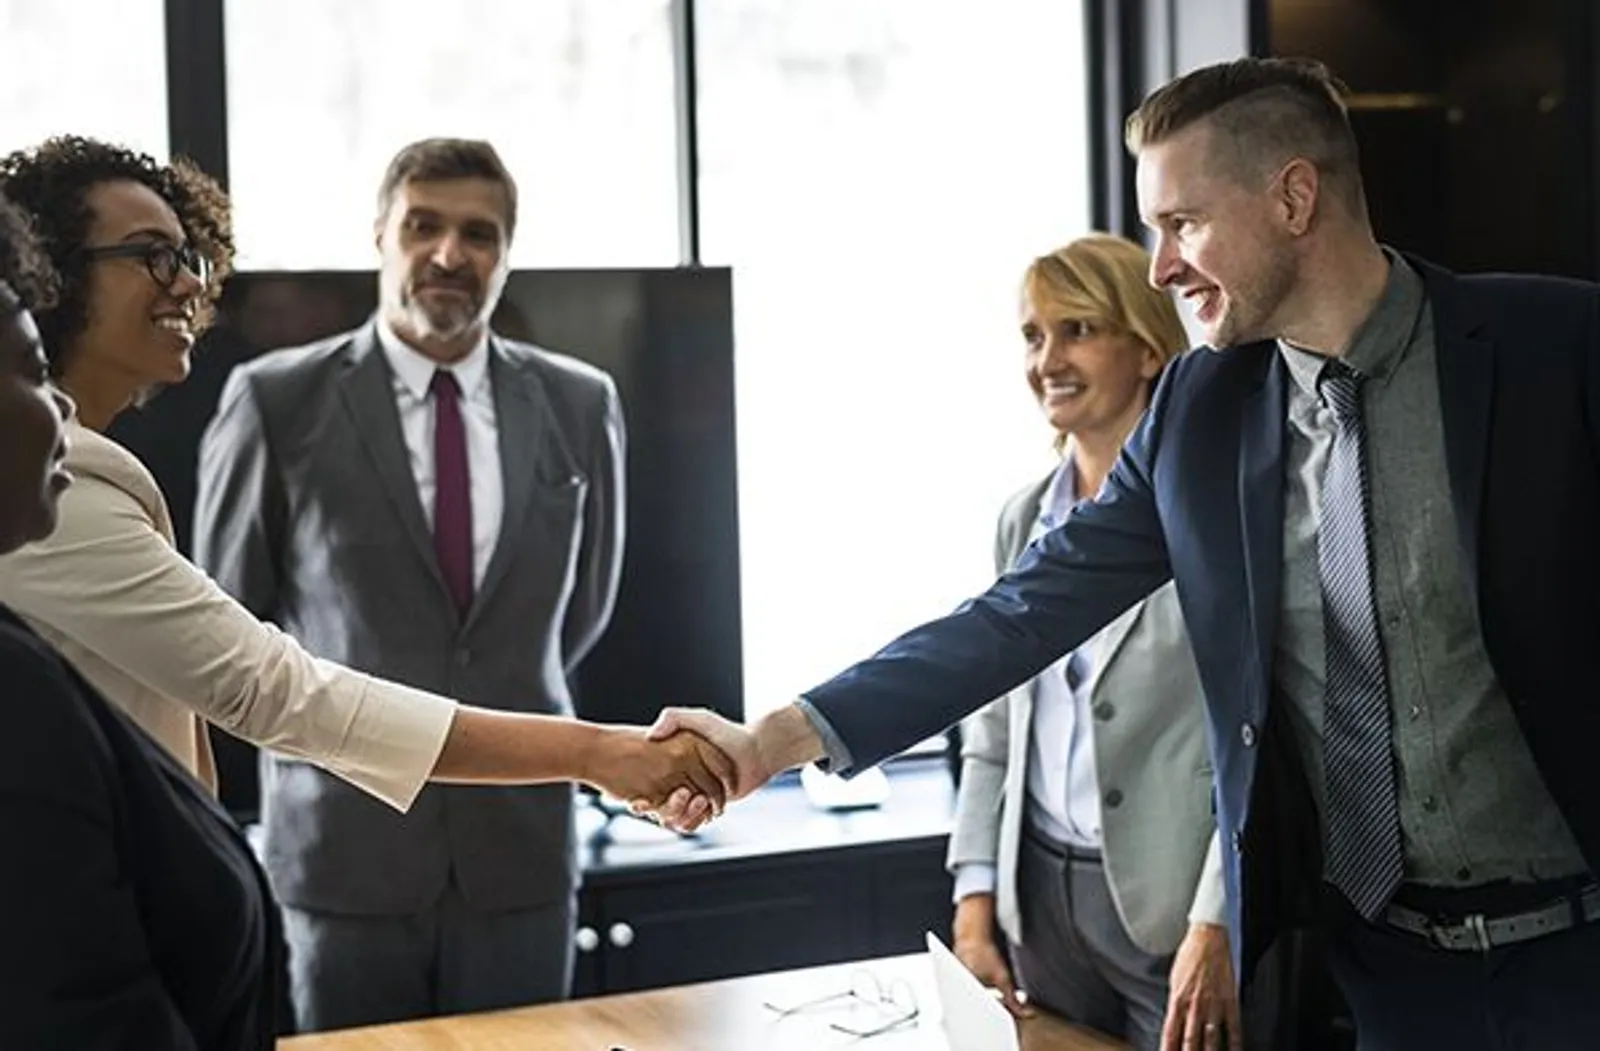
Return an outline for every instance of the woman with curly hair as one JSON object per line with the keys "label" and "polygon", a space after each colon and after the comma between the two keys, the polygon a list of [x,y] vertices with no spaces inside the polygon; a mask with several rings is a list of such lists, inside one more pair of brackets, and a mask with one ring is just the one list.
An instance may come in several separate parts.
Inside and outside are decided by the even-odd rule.
{"label": "woman with curly hair", "polygon": [[[0,735],[0,824],[10,849],[0,874],[0,1048],[131,1047],[263,1051],[273,1045],[279,936],[266,882],[242,836],[205,790],[87,683],[12,611],[0,604],[0,668],[7,733]],[[55,278],[21,211],[0,199],[0,554],[47,536],[56,524],[58,499],[67,487],[65,432],[74,407],[51,383],[31,308],[49,310]]]}
{"label": "woman with curly hair", "polygon": [[164,166],[145,155],[87,138],[61,137],[0,159],[0,191],[30,212],[60,278],[60,302],[37,316],[51,370],[78,404],[81,425],[70,427],[70,467],[80,481],[62,501],[60,526],[47,540],[0,559],[0,598],[60,649],[76,668],[200,779],[215,788],[205,722],[262,746],[315,762],[402,811],[408,808],[426,780],[508,784],[568,780],[588,782],[622,798],[663,802],[676,791],[701,813],[721,804],[732,769],[720,753],[686,734],[660,748],[635,728],[597,725],[561,717],[480,709],[359,673],[307,653],[290,637],[253,617],[175,550],[167,507],[150,473],[131,453],[102,434],[114,417],[156,387],[185,379],[193,342],[207,325],[234,254],[227,198],[208,176],[182,160]]}

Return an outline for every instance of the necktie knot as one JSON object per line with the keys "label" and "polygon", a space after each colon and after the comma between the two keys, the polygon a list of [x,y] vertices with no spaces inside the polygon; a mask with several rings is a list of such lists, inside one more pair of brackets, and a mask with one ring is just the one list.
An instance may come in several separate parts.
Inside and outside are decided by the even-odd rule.
{"label": "necktie knot", "polygon": [[1361,386],[1365,379],[1361,373],[1336,359],[1331,359],[1323,365],[1317,380],[1318,391],[1324,402],[1335,414],[1340,422],[1359,421],[1361,417]]}
{"label": "necktie knot", "polygon": [[437,369],[433,375],[430,385],[430,393],[436,401],[442,400],[455,401],[459,400],[460,392],[459,384],[453,372],[447,369]]}

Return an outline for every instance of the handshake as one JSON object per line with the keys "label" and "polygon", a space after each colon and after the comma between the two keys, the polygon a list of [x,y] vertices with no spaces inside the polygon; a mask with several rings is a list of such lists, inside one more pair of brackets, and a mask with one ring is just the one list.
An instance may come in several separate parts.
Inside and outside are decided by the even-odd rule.
{"label": "handshake", "polygon": [[611,727],[599,738],[583,765],[582,780],[629,804],[634,813],[647,815],[677,832],[691,832],[721,813],[726,804],[745,797],[783,770],[821,756],[821,741],[797,707],[789,706],[746,728],[705,709],[664,708],[651,728]]}

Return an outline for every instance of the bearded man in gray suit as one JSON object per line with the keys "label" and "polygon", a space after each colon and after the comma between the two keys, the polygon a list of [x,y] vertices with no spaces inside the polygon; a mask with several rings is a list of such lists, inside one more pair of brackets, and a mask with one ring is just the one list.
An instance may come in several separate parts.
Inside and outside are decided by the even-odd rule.
{"label": "bearded man in gray suit", "polygon": [[[489,143],[436,138],[409,145],[394,158],[381,184],[375,235],[381,258],[379,311],[364,327],[308,346],[272,353],[234,372],[203,442],[195,530],[196,560],[257,615],[274,620],[315,654],[483,706],[571,715],[568,677],[603,632],[613,607],[623,551],[623,422],[613,381],[588,365],[492,334],[487,322],[505,284],[516,209],[516,184]],[[264,860],[284,912],[296,1022],[307,1031],[561,999],[569,992],[578,872],[570,786],[506,787],[429,786],[403,816],[303,761],[266,757],[263,781]]]}

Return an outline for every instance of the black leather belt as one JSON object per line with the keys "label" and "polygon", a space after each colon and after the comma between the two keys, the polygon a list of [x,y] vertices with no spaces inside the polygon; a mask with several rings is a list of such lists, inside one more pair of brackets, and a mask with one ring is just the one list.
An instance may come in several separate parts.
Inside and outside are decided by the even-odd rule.
{"label": "black leather belt", "polygon": [[1600,884],[1591,884],[1569,897],[1538,908],[1491,918],[1480,913],[1452,919],[1441,919],[1398,904],[1391,904],[1386,908],[1384,919],[1388,925],[1426,939],[1437,948],[1455,951],[1487,951],[1493,948],[1526,941],[1600,920]]}
{"label": "black leather belt", "polygon": [[1023,821],[1023,836],[1043,850],[1059,860],[1102,863],[1102,853],[1099,849],[1083,847],[1058,841],[1044,833],[1028,821]]}

